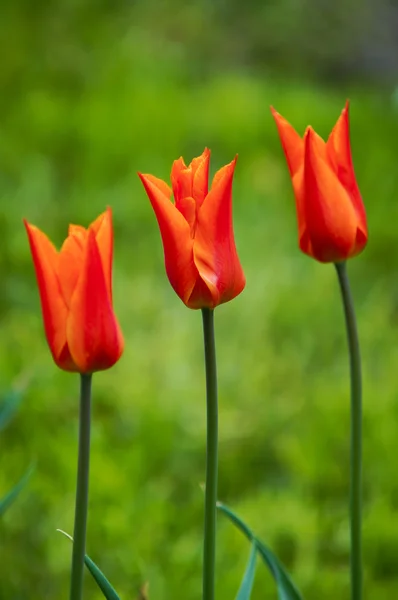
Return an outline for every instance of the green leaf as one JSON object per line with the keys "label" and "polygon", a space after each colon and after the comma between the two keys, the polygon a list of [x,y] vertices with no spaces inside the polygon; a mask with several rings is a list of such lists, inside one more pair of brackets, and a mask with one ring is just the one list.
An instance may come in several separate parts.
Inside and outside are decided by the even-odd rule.
{"label": "green leaf", "polygon": [[34,469],[33,465],[29,467],[29,468],[19,481],[0,501],[0,518],[4,513],[14,501],[20,492],[25,486],[30,478]]}
{"label": "green leaf", "polygon": [[6,427],[13,417],[18,408],[23,396],[23,390],[12,390],[6,394],[4,399],[0,403],[0,432]]}
{"label": "green leaf", "polygon": [[256,568],[257,546],[256,542],[253,540],[249,558],[243,578],[237,595],[235,600],[249,600],[251,596],[254,580]]}
{"label": "green leaf", "polygon": [[[119,596],[113,587],[102,572],[86,553],[85,558],[85,564],[104,596],[108,600],[121,600]],[[73,542],[73,538],[65,532],[59,529],[56,530],[64,535]]]}
{"label": "green leaf", "polygon": [[251,541],[256,539],[254,534],[248,526],[228,507],[221,502],[217,502],[217,508],[227,516],[245,536]]}
{"label": "green leaf", "polygon": [[263,560],[268,567],[277,585],[278,595],[278,600],[303,600],[302,596],[293,582],[282,564],[269,547],[262,543],[255,535],[252,531],[230,508],[219,502],[217,504],[218,509],[226,515],[235,525],[251,542],[255,542],[257,549]]}
{"label": "green leaf", "polygon": [[264,544],[258,540],[257,541],[258,550],[264,561],[268,566],[276,581],[280,600],[303,600],[301,594],[287,572],[282,564],[272,551]]}

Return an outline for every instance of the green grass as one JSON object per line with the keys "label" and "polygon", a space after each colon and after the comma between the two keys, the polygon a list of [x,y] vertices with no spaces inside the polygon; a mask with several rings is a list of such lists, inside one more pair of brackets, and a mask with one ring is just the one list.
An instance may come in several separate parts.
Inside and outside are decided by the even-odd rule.
{"label": "green grass", "polygon": [[[348,483],[349,380],[344,323],[334,268],[313,262],[298,252],[293,193],[268,105],[272,104],[301,131],[309,123],[326,137],[350,95],[354,162],[369,217],[369,247],[349,267],[358,314],[364,369],[364,510],[365,584],[368,598],[383,600],[398,593],[398,481],[395,461],[398,421],[396,370],[398,362],[397,324],[398,114],[387,95],[360,89],[334,90],[230,70],[195,79],[191,65],[173,45],[165,49],[141,35],[122,37],[115,23],[95,32],[96,41],[86,54],[76,45],[77,63],[59,62],[40,46],[34,67],[25,55],[13,70],[24,75],[18,82],[9,75],[10,93],[1,100],[3,107],[0,141],[1,325],[0,384],[5,388],[27,381],[29,390],[16,418],[0,438],[0,497],[34,459],[38,465],[30,484],[0,524],[0,600],[56,600],[67,597],[71,546],[55,529],[73,530],[79,379],[54,367],[43,336],[37,292],[22,217],[40,226],[59,246],[70,222],[86,225],[108,205],[113,206],[115,227],[115,306],[127,341],[124,356],[114,370],[94,376],[93,429],[88,551],[124,598],[135,598],[143,581],[150,581],[150,597],[155,600],[200,598],[205,447],[205,400],[200,313],[187,310],[173,292],[164,273],[161,241],[153,212],[136,174],[138,170],[168,179],[172,160],[183,154],[188,161],[207,145],[212,149],[212,173],[239,153],[234,190],[235,234],[248,285],[242,296],[216,310],[220,397],[220,499],[232,506],[275,551],[292,573],[307,600],[349,598],[347,497]],[[218,600],[234,599],[250,551],[247,542],[219,515],[217,574]],[[260,564],[252,599],[275,599],[273,582]],[[86,600],[101,597],[87,575]]]}

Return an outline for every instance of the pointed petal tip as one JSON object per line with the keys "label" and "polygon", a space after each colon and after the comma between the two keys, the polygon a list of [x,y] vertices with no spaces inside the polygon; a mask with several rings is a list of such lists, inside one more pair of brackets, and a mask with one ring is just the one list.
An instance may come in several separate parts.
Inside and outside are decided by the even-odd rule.
{"label": "pointed petal tip", "polygon": [[317,148],[318,148],[317,144],[319,137],[315,131],[311,126],[307,126],[304,136],[304,164],[307,164],[313,160],[315,154],[317,154]]}
{"label": "pointed petal tip", "polygon": [[307,126],[303,137],[304,143],[304,150],[305,154],[308,152],[314,132],[314,131],[311,126]]}
{"label": "pointed petal tip", "polygon": [[345,119],[347,122],[349,118],[349,113],[350,103],[349,99],[347,99],[343,109],[341,110],[340,117],[341,118]]}
{"label": "pointed petal tip", "polygon": [[103,214],[103,220],[106,220],[111,228],[113,227],[113,211],[111,206],[107,206]]}
{"label": "pointed petal tip", "polygon": [[283,116],[271,105],[270,107],[270,111],[273,118],[277,126],[279,131],[280,131],[280,127],[287,126],[290,128],[294,129],[288,120]]}
{"label": "pointed petal tip", "polygon": [[143,184],[146,185],[146,184],[151,182],[151,178],[153,178],[155,177],[148,173],[137,172],[137,174]]}
{"label": "pointed petal tip", "polygon": [[[29,239],[34,236],[36,232],[42,233],[40,229],[36,226],[30,223],[27,219],[23,218],[22,221],[29,238]],[[45,235],[44,232],[43,235]]]}
{"label": "pointed petal tip", "polygon": [[219,184],[223,179],[228,177],[232,180],[234,174],[237,161],[238,157],[237,153],[234,158],[228,163],[217,171],[214,176],[212,184],[212,188]]}
{"label": "pointed petal tip", "polygon": [[279,130],[280,125],[281,125],[288,122],[286,120],[273,106],[270,106],[270,111],[273,118]]}
{"label": "pointed petal tip", "polygon": [[184,156],[180,156],[179,158],[173,161],[172,167],[172,171],[173,173],[173,169],[177,168],[180,170],[187,169],[187,166],[183,157]]}
{"label": "pointed petal tip", "polygon": [[320,139],[318,135],[315,131],[312,126],[310,126],[310,125],[306,127],[304,135],[304,142],[305,150],[307,150],[314,142],[316,138]]}
{"label": "pointed petal tip", "polygon": [[87,241],[87,243],[85,251],[86,253],[89,252],[90,248],[89,247],[88,248],[89,244],[94,244],[98,247],[96,239],[96,236],[94,232],[90,227],[88,230]]}
{"label": "pointed petal tip", "polygon": [[150,174],[146,174],[139,172],[138,171],[138,175],[144,187],[148,194],[148,189],[149,191],[151,181],[150,180],[151,176]]}
{"label": "pointed petal tip", "polygon": [[104,212],[100,216],[107,220],[112,224],[113,215],[113,211],[111,206],[107,206]]}

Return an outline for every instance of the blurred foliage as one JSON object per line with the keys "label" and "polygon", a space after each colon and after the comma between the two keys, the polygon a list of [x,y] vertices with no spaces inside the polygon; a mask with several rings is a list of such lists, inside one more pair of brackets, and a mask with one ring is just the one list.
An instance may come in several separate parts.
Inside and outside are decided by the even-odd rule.
{"label": "blurred foliage", "polygon": [[[375,6],[355,2],[328,4],[300,2],[166,2],[3,0],[0,10],[0,198],[1,345],[0,350],[0,386],[10,388],[19,377],[32,379],[20,414],[0,436],[0,496],[9,489],[33,458],[38,466],[28,488],[0,523],[0,600],[51,600],[67,597],[71,547],[56,529],[72,531],[76,468],[78,379],[55,368],[43,337],[38,297],[22,216],[40,226],[59,246],[71,221],[87,225],[107,206],[113,206],[115,226],[115,304],[126,338],[125,356],[112,371],[95,376],[88,552],[123,598],[135,598],[146,580],[153,600],[200,597],[205,443],[204,382],[200,315],[183,307],[165,277],[160,237],[153,213],[136,174],[137,170],[168,178],[172,161],[183,154],[188,161],[208,146],[212,151],[212,173],[239,153],[234,189],[235,235],[248,282],[244,294],[216,312],[220,389],[220,499],[231,505],[283,561],[307,599],[349,598],[347,497],[349,408],[348,362],[343,318],[334,268],[315,263],[298,252],[293,197],[284,159],[268,107],[272,104],[302,132],[308,123],[326,137],[350,96],[354,163],[370,220],[369,248],[349,265],[358,312],[364,363],[364,510],[365,578],[368,599],[383,600],[398,594],[398,484],[394,458],[397,443],[398,411],[396,382],[398,309],[398,202],[398,108],[391,83],[371,89],[366,76],[341,78],[364,39],[374,43],[367,28],[376,27]],[[219,600],[234,598],[250,548],[242,536],[220,518],[217,566]],[[275,599],[274,584],[265,569],[258,569],[252,599]],[[97,587],[86,575],[86,600],[100,599]]]}
{"label": "blurred foliage", "polygon": [[[5,429],[10,422],[11,422],[17,411],[23,396],[23,390],[21,388],[17,389],[9,390],[0,394],[0,432]],[[0,498],[0,519],[14,502],[20,493],[25,487],[28,482],[33,471],[33,465],[28,470],[18,482]]]}

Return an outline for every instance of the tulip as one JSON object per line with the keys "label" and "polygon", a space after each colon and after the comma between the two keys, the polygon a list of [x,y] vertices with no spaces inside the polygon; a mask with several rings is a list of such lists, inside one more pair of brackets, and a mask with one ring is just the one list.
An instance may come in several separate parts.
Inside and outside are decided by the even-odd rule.
{"label": "tulip", "polygon": [[[237,158],[222,168],[215,175],[209,191],[208,186],[210,151],[206,148],[202,155],[192,160],[191,164],[187,167],[182,157],[173,162],[171,174],[171,188],[163,181],[151,175],[139,174],[155,213],[159,226],[163,242],[166,271],[170,282],[176,293],[189,308],[196,309],[207,308],[211,309],[236,297],[245,287],[245,278],[238,257],[235,245],[232,221],[232,182]],[[170,201],[173,193],[175,202]]]}
{"label": "tulip", "polygon": [[271,108],[276,124],[289,169],[295,196],[300,250],[323,263],[332,262],[339,263],[358,254],[365,248],[368,236],[367,229],[366,214],[354,173],[350,146],[348,106],[348,101],[326,143],[316,133],[311,127],[307,128],[303,139],[281,115]]}
{"label": "tulip", "polygon": [[109,368],[120,358],[123,350],[123,338],[113,310],[112,301],[112,281],[113,234],[111,209],[107,209],[87,228],[75,225],[69,225],[69,233],[59,253],[44,233],[24,220],[33,260],[39,291],[46,338],[55,363],[63,370],[87,374]]}

